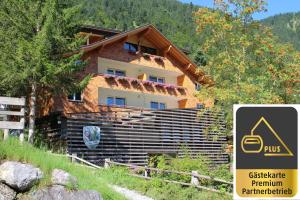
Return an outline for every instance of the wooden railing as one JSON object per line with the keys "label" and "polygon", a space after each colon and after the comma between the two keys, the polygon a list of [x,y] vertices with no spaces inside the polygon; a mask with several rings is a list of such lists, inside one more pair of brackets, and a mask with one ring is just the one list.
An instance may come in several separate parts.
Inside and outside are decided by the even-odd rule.
{"label": "wooden railing", "polygon": [[[20,136],[20,141],[23,142],[24,140],[24,130],[23,132],[25,121],[24,117],[25,113],[25,98],[20,98],[4,97],[0,97],[0,104],[2,108],[0,110],[0,116],[2,117],[2,121],[0,121],[0,129],[4,129],[4,139],[7,139],[9,136],[9,130],[21,130]],[[15,120],[15,118],[19,118],[19,120]]]}
{"label": "wooden railing", "polygon": [[199,180],[203,179],[211,181],[217,183],[222,184],[226,184],[232,191],[233,185],[233,183],[219,178],[209,177],[211,176],[203,175],[199,174],[197,171],[187,172],[178,171],[172,170],[164,170],[156,168],[147,167],[147,166],[144,167],[130,164],[126,164],[112,161],[109,159],[105,159],[105,163],[103,167],[108,168],[114,165],[115,166],[122,166],[124,167],[137,169],[144,170],[144,176],[135,174],[130,174],[128,175],[132,176],[145,179],[153,179],[150,177],[151,171],[153,171],[159,173],[176,174],[190,176],[191,178],[191,183],[187,183],[178,181],[171,180],[161,179],[160,180],[165,182],[179,184],[183,186],[192,186],[201,189],[213,192],[220,193],[224,193],[228,195],[232,195],[231,193],[218,190],[214,188],[207,187],[200,184]]}
{"label": "wooden railing", "polygon": [[233,183],[225,180],[204,175],[199,174],[197,171],[187,172],[178,171],[172,170],[164,170],[156,168],[147,167],[147,166],[144,167],[130,164],[126,164],[112,161],[109,159],[105,159],[104,168],[96,165],[76,156],[78,155],[75,154],[71,155],[66,154],[66,155],[55,154],[51,153],[51,154],[59,156],[65,156],[71,159],[72,161],[73,162],[80,163],[92,168],[101,170],[105,168],[109,168],[113,166],[121,166],[133,169],[139,169],[144,170],[144,176],[136,174],[128,173],[127,175],[148,180],[152,179],[152,177],[150,177],[150,172],[153,171],[161,173],[170,173],[175,174],[186,175],[191,176],[191,183],[179,182],[181,181],[168,180],[160,178],[161,181],[169,183],[178,184],[182,186],[188,186],[195,187],[199,189],[206,190],[212,192],[224,194],[232,196],[232,193],[228,192],[221,191],[217,189],[211,188],[201,185],[200,184],[198,180],[203,179],[223,184],[226,184],[232,190],[233,186]]}

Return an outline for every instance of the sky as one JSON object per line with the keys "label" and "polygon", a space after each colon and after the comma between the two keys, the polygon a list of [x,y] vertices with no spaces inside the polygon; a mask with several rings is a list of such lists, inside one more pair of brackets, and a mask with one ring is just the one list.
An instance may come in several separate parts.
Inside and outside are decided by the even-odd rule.
{"label": "sky", "polygon": [[[263,19],[267,17],[282,13],[293,12],[295,12],[300,11],[300,0],[268,0],[268,4],[267,7],[268,11],[264,13],[261,13],[254,15],[254,19],[258,20]],[[181,2],[188,3],[192,2],[193,4],[201,6],[209,7],[213,7],[213,0],[180,0]]]}

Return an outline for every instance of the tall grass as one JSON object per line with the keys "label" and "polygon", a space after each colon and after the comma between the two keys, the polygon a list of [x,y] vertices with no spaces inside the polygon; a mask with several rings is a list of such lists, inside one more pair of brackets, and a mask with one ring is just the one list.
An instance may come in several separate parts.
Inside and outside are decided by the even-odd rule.
{"label": "tall grass", "polygon": [[16,139],[10,139],[6,141],[0,141],[0,160],[12,160],[30,163],[41,169],[44,173],[45,178],[41,182],[39,186],[40,187],[50,184],[50,178],[52,170],[56,168],[64,170],[68,172],[77,178],[79,184],[78,189],[86,189],[95,190],[101,193],[101,194],[105,200],[121,200],[125,199],[124,197],[115,192],[108,186],[108,182],[104,179],[96,175],[97,171],[84,166],[77,165],[70,162],[67,158],[54,155],[49,153],[44,150],[35,148],[31,145],[24,143],[21,146]]}
{"label": "tall grass", "polygon": [[156,200],[168,200],[172,199],[185,200],[219,200],[217,199],[228,200],[233,198],[225,194],[223,195],[201,190],[193,187],[182,187],[179,185],[163,182],[158,179],[146,180],[134,177],[128,175],[128,170],[123,168],[116,168],[97,170],[92,169],[88,167],[72,163],[66,158],[61,156],[57,156],[49,153],[45,150],[36,148],[26,143],[20,145],[18,140],[14,139],[10,139],[6,141],[0,140],[0,160],[13,160],[30,163],[40,168],[44,172],[45,177],[38,187],[42,187],[50,184],[50,179],[51,173],[54,168],[58,168],[64,170],[77,177],[79,185],[78,189],[91,189],[100,192],[105,200],[121,200],[125,198],[112,190],[109,186],[109,184],[114,184],[126,187],[126,188],[135,190]]}
{"label": "tall grass", "polygon": [[147,196],[152,197],[156,200],[168,200],[172,199],[185,200],[231,200],[233,196],[229,196],[225,194],[219,194],[211,192],[198,189],[194,187],[183,187],[179,185],[171,183],[166,183],[156,178],[149,180],[145,180],[133,177],[127,175],[128,171],[122,168],[112,168],[109,172],[101,171],[98,172],[99,176],[103,177],[105,179],[114,184],[119,185],[126,187],[130,189],[136,190]]}

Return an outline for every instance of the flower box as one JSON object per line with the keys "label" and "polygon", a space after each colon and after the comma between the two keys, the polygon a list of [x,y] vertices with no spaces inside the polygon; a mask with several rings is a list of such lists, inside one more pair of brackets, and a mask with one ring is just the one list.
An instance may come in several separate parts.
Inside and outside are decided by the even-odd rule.
{"label": "flower box", "polygon": [[151,81],[143,81],[143,84],[151,86],[153,85],[153,82]]}
{"label": "flower box", "polygon": [[166,85],[165,88],[170,89],[176,89],[176,86],[174,85]]}
{"label": "flower box", "polygon": [[163,57],[160,56],[156,56],[154,57],[155,61],[159,62],[163,62]]}
{"label": "flower box", "polygon": [[131,83],[134,84],[139,84],[140,82],[140,80],[135,79],[131,79]]}
{"label": "flower box", "polygon": [[165,84],[161,83],[155,83],[155,86],[158,87],[165,87]]}
{"label": "flower box", "polygon": [[142,56],[146,59],[150,59],[151,57],[151,55],[147,53],[143,53]]}

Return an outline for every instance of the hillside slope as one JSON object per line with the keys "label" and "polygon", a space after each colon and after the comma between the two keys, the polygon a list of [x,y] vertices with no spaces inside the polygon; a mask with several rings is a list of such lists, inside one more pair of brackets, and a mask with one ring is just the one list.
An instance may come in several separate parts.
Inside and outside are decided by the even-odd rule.
{"label": "hillside slope", "polygon": [[[192,13],[200,8],[199,6],[183,3],[176,0],[75,0],[79,3],[82,3],[83,7],[81,14],[80,14],[85,24],[110,28],[126,31],[149,23],[153,24],[174,43],[179,47],[189,50],[193,53],[198,49],[201,39],[201,35],[197,35],[195,29],[195,24],[193,18]],[[288,42],[293,43],[296,49],[300,50],[300,12],[296,13],[290,13],[277,15],[265,19],[261,21],[264,24],[273,28],[275,36],[276,34],[282,42]]]}
{"label": "hillside slope", "polygon": [[86,24],[121,30],[123,31],[132,29],[142,25],[148,24],[150,23],[154,25],[164,34],[179,47],[194,51],[197,47],[199,43],[200,37],[196,35],[194,21],[192,15],[193,12],[199,9],[199,7],[192,4],[184,4],[175,0],[82,0],[84,7],[82,14],[82,19],[84,19]]}
{"label": "hillside slope", "polygon": [[296,12],[298,13],[289,13],[277,15],[270,17],[267,18],[261,21],[264,24],[273,28],[273,33],[279,37],[280,41],[292,43],[296,49],[300,51],[300,12]]}

